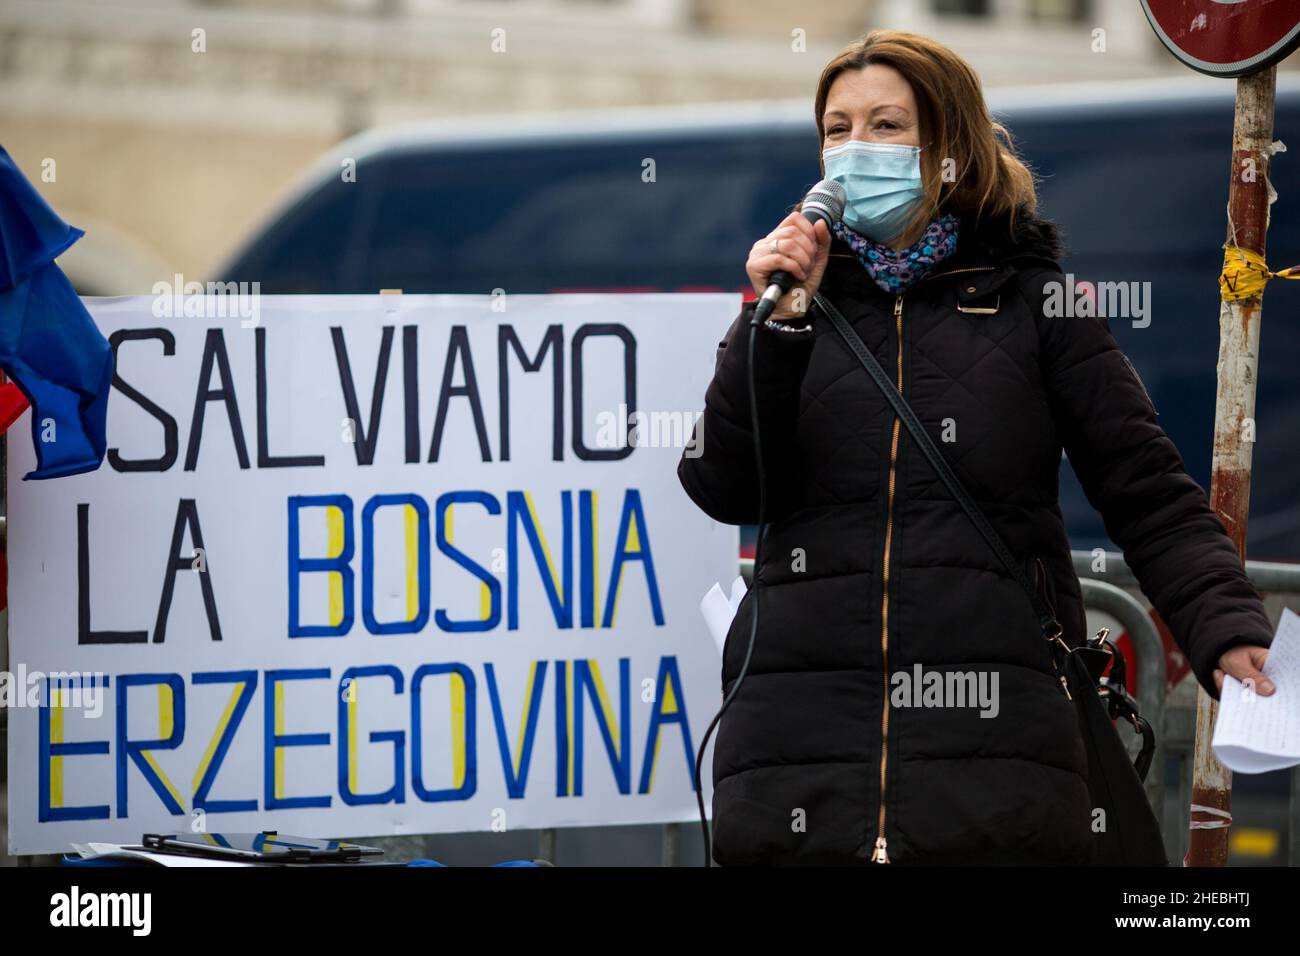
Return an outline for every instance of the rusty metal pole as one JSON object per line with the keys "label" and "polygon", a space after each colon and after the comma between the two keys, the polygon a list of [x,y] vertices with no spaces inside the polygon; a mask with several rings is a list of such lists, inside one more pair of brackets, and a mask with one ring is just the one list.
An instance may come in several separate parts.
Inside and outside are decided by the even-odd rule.
{"label": "rusty metal pole", "polygon": [[[1216,410],[1210,502],[1245,561],[1252,461],[1259,336],[1262,316],[1262,296],[1221,302]],[[1272,153],[1276,68],[1272,66],[1237,81],[1228,211],[1227,243],[1264,255],[1269,212],[1268,172]],[[1232,773],[1217,760],[1210,747],[1218,704],[1201,688],[1198,697],[1188,853],[1183,862],[1187,866],[1227,866]]]}

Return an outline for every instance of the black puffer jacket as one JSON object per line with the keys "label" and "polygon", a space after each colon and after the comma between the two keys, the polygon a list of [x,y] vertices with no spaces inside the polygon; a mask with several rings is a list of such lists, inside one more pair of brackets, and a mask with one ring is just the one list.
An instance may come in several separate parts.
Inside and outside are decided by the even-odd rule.
{"label": "black puffer jacket", "polygon": [[[723,865],[783,863],[867,863],[879,847],[891,863],[1086,863],[1092,848],[1086,762],[1073,707],[1056,681],[1050,653],[1029,603],[916,449],[867,375],[824,319],[807,338],[760,328],[755,358],[770,521],[758,568],[761,620],[748,676],[719,728],[714,758],[715,859]],[[957,252],[899,299],[879,289],[847,246],[835,240],[821,290],[842,311],[901,389],[960,478],[1056,611],[1072,647],[1085,639],[1085,616],[1058,501],[1058,472],[1064,448],[1091,501],[1208,691],[1219,656],[1236,643],[1268,645],[1272,631],[1264,609],[1219,521],[1159,425],[1148,395],[1102,319],[1045,317],[1048,282],[1063,281],[1057,228],[1028,214],[1014,230],[962,223]],[[755,523],[758,507],[745,362],[751,302],[723,342],[701,422],[702,455],[681,459],[680,480],[698,506],[721,523]],[[920,670],[981,675],[997,692],[997,708],[903,706],[886,675],[916,676]],[[733,623],[724,652],[723,692],[729,691],[745,659],[755,595],[751,588]]]}

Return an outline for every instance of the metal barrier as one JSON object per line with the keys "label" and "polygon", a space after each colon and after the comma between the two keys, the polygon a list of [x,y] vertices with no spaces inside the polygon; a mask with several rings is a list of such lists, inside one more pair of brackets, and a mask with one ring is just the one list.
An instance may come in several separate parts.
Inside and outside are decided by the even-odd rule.
{"label": "metal barrier", "polygon": [[[1169,834],[1164,824],[1164,768],[1168,743],[1165,737],[1165,691],[1167,675],[1164,647],[1158,630],[1143,604],[1130,593],[1111,583],[1084,578],[1080,582],[1085,607],[1106,613],[1118,621],[1133,643],[1137,661],[1137,700],[1140,712],[1155,731],[1156,745],[1150,770],[1144,783],[1145,792],[1169,844]],[[1123,737],[1135,756],[1140,744],[1139,735],[1124,733]]]}
{"label": "metal barrier", "polygon": [[[1157,752],[1145,787],[1162,828],[1171,860],[1180,861],[1186,850],[1191,789],[1191,767],[1195,744],[1196,693],[1165,693],[1164,650],[1144,598],[1139,598],[1139,581],[1118,552],[1072,551],[1074,568],[1080,579],[1086,608],[1112,615],[1130,635],[1138,658],[1139,702],[1143,716],[1150,721],[1157,736]],[[1246,561],[1246,574],[1267,602],[1273,622],[1279,616],[1285,597],[1300,595],[1300,565],[1275,562]],[[1288,828],[1284,865],[1300,865],[1300,766],[1290,772],[1287,814]],[[1165,813],[1164,772],[1167,757],[1178,760],[1177,814],[1168,819]],[[1115,592],[1128,599],[1122,601]]]}

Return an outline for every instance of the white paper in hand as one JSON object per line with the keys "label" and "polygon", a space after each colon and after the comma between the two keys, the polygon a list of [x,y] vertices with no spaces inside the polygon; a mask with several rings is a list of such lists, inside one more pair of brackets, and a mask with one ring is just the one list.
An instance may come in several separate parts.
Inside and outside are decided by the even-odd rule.
{"label": "white paper in hand", "polygon": [[700,610],[721,657],[729,628],[741,601],[747,591],[743,578],[738,576],[732,583],[730,596],[724,593],[720,585],[716,583],[710,588],[700,603]]}
{"label": "white paper in hand", "polygon": [[1234,772],[1255,774],[1300,765],[1300,616],[1285,608],[1262,671],[1275,685],[1275,693],[1265,698],[1232,676],[1225,675],[1211,747],[1221,762]]}
{"label": "white paper in hand", "polygon": [[747,587],[742,576],[737,576],[732,583],[730,595],[730,603],[733,610],[733,614],[737,610],[747,591]]}

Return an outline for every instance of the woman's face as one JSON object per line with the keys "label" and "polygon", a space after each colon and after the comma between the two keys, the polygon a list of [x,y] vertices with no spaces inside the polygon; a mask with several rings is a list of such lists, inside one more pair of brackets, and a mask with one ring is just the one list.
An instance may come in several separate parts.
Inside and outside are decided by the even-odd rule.
{"label": "woman's face", "polygon": [[881,64],[872,64],[860,69],[844,71],[837,76],[829,89],[823,119],[825,138],[821,148],[826,149],[851,140],[913,146],[920,146],[916,101],[912,89],[902,74],[892,67]]}

